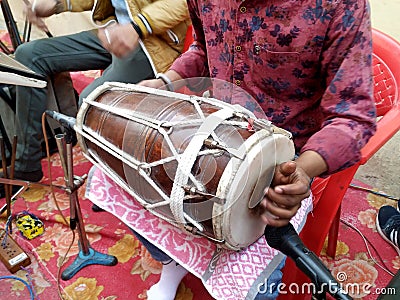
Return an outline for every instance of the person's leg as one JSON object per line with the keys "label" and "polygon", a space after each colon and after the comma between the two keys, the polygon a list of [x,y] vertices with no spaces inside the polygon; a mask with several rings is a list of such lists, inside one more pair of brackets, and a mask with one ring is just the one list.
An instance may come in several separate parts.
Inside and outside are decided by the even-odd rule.
{"label": "person's leg", "polygon": [[[46,39],[35,40],[21,45],[16,49],[15,55],[15,59],[35,72],[44,75],[48,80],[48,84],[51,84],[50,79],[53,74],[68,71],[75,71],[106,68],[111,62],[111,56],[102,46],[98,39],[95,31],[86,31],[75,34]],[[17,116],[16,133],[18,138],[17,153],[17,160],[15,166],[17,178],[25,174],[29,177],[29,173],[33,174],[37,173],[41,174],[41,144],[43,137],[41,123],[41,116],[46,109],[48,88],[34,88],[22,86],[17,86],[16,105]],[[32,177],[26,180],[36,181],[41,179]]]}
{"label": "person's leg", "polygon": [[259,291],[254,300],[272,300],[276,299],[279,295],[280,289],[282,288],[281,285],[283,274],[282,275],[282,270],[285,264],[286,258],[276,267],[276,269],[270,274],[269,278],[266,279],[266,283],[260,286],[259,287]]}
{"label": "person's leg", "polygon": [[132,229],[131,229],[133,233],[136,237],[143,245],[149,252],[153,258],[163,264],[162,272],[161,272],[159,281],[154,285],[147,291],[147,300],[172,300],[175,298],[176,292],[180,283],[183,278],[188,272],[187,270],[178,264],[165,253],[158,248],[136,232]]}
{"label": "person's leg", "polygon": [[108,68],[104,70],[102,76],[98,77],[81,92],[80,97],[80,105],[85,97],[86,97],[97,87],[108,81],[113,82],[132,83],[134,84],[146,79],[154,78],[155,75],[150,63],[150,62],[141,47],[139,47],[126,57],[121,59],[114,56],[112,58],[112,64]]}
{"label": "person's leg", "polygon": [[134,235],[149,252],[153,259],[160,262],[168,262],[172,260],[172,258],[170,257],[165,253],[142,236],[135,231],[134,229],[130,228],[132,232]]}

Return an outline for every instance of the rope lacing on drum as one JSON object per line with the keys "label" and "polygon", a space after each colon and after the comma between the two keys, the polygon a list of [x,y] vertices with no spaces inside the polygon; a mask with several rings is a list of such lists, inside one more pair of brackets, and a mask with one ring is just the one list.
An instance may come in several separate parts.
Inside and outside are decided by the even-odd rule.
{"label": "rope lacing on drum", "polygon": [[[198,114],[201,119],[200,120],[180,121],[175,122],[165,121],[160,121],[146,116],[140,113],[133,111],[119,108],[109,105],[97,102],[89,99],[85,99],[84,102],[98,108],[109,112],[113,114],[138,123],[152,128],[160,132],[163,136],[174,156],[165,158],[151,164],[139,161],[133,158],[127,161],[124,159],[127,164],[137,170],[139,165],[142,165],[149,168],[174,160],[179,161],[180,156],[177,152],[168,135],[169,131],[167,131],[163,128],[169,128],[174,126],[195,125],[199,125],[203,124],[205,117],[198,103],[198,98],[189,100],[196,108]],[[118,157],[122,157],[123,151],[113,145],[89,128],[84,129],[92,134],[90,135],[96,137],[90,140],[100,146],[102,144],[95,141],[98,139],[103,143],[107,143],[107,147],[103,149],[111,154],[109,150],[113,149],[114,154],[119,153]],[[192,182],[199,190],[203,190],[202,186],[193,175],[189,175]],[[243,126],[243,122],[222,120],[221,124],[232,125],[238,126],[238,124]],[[207,155],[217,153],[213,148],[199,152],[202,155]],[[226,145],[216,136],[215,132],[211,132],[211,136],[222,145]]]}
{"label": "rope lacing on drum", "polygon": [[171,202],[170,207],[176,221],[181,223],[183,227],[186,223],[183,210],[183,202],[185,194],[183,187],[187,184],[191,171],[199,152],[203,145],[204,140],[209,137],[214,130],[225,120],[233,116],[233,109],[222,109],[211,114],[207,117],[197,131],[181,156],[177,168],[171,193]]}
{"label": "rope lacing on drum", "polygon": [[[195,108],[200,119],[173,122],[169,121],[160,121],[135,111],[124,109],[101,103],[95,101],[98,95],[113,88],[117,90],[125,90],[129,92],[136,91],[149,93],[144,87],[118,83],[107,83],[97,89],[84,100],[84,105],[88,104],[116,115],[140,124],[153,128],[162,134],[173,155],[150,163],[139,161],[114,145],[86,126],[83,126],[77,130],[80,134],[130,167],[137,170],[142,177],[148,182],[161,197],[163,201],[157,203],[151,204],[142,199],[113,171],[106,167],[105,168],[103,163],[92,158],[88,157],[94,164],[103,165],[102,169],[122,187],[132,195],[145,207],[149,209],[169,204],[175,219],[179,226],[184,226],[187,221],[202,231],[202,226],[185,213],[183,211],[183,204],[185,193],[182,187],[186,185],[189,179],[200,190],[204,190],[203,186],[194,176],[191,171],[195,161],[198,156],[218,153],[221,150],[209,149],[200,151],[203,144],[204,139],[210,136],[223,145],[223,143],[214,132],[215,127],[223,124],[246,127],[247,122],[229,121],[227,119],[234,116],[236,112],[246,111],[251,118],[252,114],[243,108],[224,103],[211,98],[204,98],[195,96],[179,95],[184,100],[191,102]],[[174,160],[178,161],[178,166],[172,191],[170,197],[162,191],[145,170]],[[169,129],[175,126],[185,126],[192,125],[200,126],[195,137],[189,144],[183,154],[178,153],[168,135],[171,131]],[[200,106],[200,102],[204,102],[222,108],[206,118]],[[160,90],[154,90],[154,93],[169,97],[174,93],[167,92]],[[168,221],[170,220],[154,211],[151,212]]]}

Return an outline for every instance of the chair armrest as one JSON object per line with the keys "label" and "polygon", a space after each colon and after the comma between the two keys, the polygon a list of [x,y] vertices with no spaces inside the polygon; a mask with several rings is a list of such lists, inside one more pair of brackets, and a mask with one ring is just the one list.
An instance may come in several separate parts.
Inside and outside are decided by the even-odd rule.
{"label": "chair armrest", "polygon": [[360,164],[365,164],[383,145],[399,131],[400,127],[400,106],[398,103],[380,119],[377,123],[377,128],[376,133],[372,136],[368,142],[361,151],[361,157]]}

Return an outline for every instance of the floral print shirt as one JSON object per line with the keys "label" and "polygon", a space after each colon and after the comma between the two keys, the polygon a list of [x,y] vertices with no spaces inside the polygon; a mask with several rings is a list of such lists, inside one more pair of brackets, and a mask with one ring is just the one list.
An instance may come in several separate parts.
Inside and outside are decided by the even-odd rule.
{"label": "floral print shirt", "polygon": [[318,152],[328,164],[328,174],[332,173],[350,166],[360,160],[360,150],[375,131],[375,107],[373,98],[372,61],[372,46],[370,13],[367,1],[356,0],[338,1],[307,0],[303,1],[227,0],[187,0],[193,24],[195,40],[190,49],[177,59],[171,67],[184,78],[204,76],[228,81],[242,88],[252,96],[252,101],[245,97],[241,100],[235,99],[234,102],[254,111],[258,105],[267,118],[275,125],[292,132],[298,154],[309,149]]}

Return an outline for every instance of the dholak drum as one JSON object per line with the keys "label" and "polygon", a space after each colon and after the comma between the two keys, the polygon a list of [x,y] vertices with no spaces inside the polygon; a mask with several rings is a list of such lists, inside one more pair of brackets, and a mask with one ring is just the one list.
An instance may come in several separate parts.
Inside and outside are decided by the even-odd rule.
{"label": "dholak drum", "polygon": [[136,198],[142,206],[157,216],[191,233],[202,235],[225,248],[239,250],[250,245],[263,235],[265,226],[254,210],[263,197],[264,189],[270,185],[276,164],[293,159],[294,155],[294,148],[290,133],[273,125],[269,121],[257,119],[251,112],[240,106],[228,104],[212,98],[191,96],[129,84],[115,83],[106,83],[92,92],[84,101],[78,113],[75,128],[80,146],[86,157],[99,167],[119,185]]}

